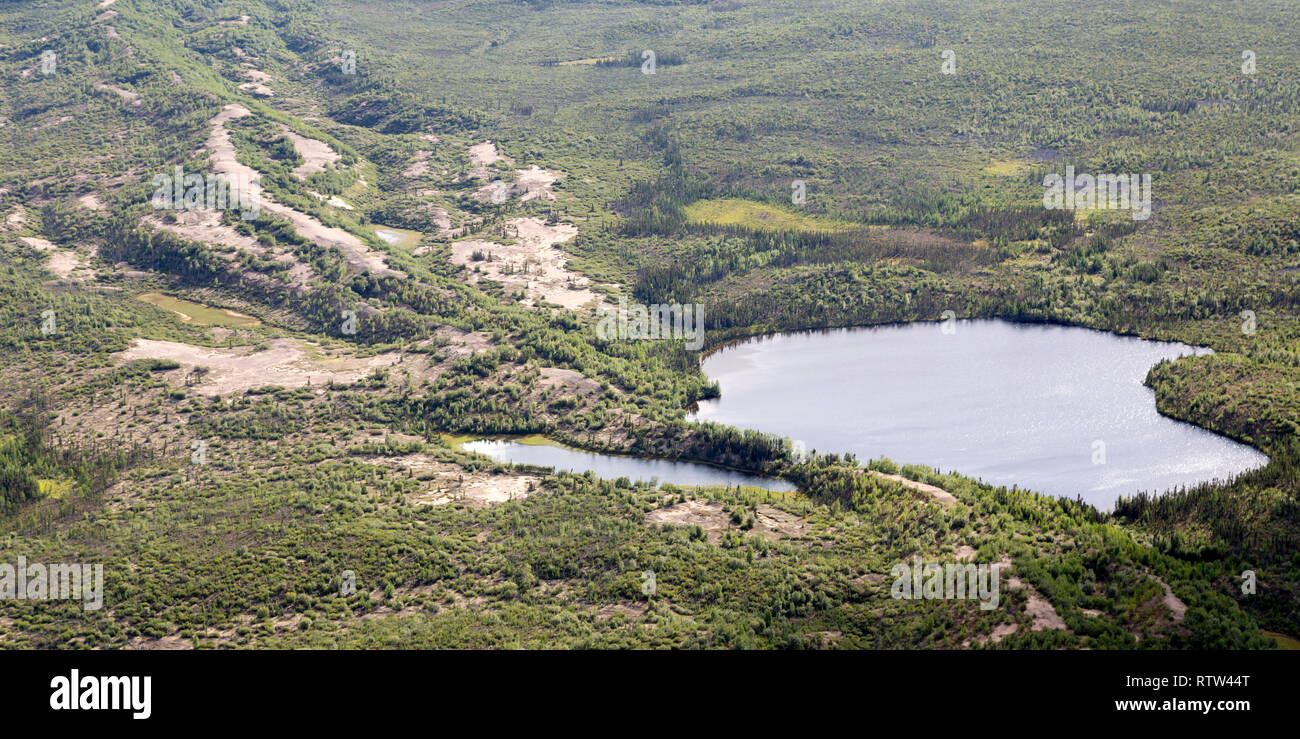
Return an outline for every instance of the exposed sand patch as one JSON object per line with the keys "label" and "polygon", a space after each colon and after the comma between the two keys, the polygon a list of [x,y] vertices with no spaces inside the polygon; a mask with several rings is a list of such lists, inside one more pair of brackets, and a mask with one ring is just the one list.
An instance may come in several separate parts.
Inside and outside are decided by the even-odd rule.
{"label": "exposed sand patch", "polygon": [[428,172],[428,158],[433,152],[419,149],[412,164],[402,171],[402,175],[409,178],[418,177]]}
{"label": "exposed sand patch", "polygon": [[291,140],[296,151],[305,161],[291,172],[300,179],[304,179],[307,175],[325,171],[328,165],[332,165],[342,157],[323,141],[305,137],[293,131],[286,126],[283,130],[284,135]]}
{"label": "exposed sand patch", "polygon": [[601,392],[599,383],[573,370],[550,367],[544,367],[539,369],[540,375],[538,382],[539,387],[550,390],[559,389],[563,395],[568,396],[595,395]]}
{"label": "exposed sand patch", "polygon": [[1182,623],[1185,619],[1186,611],[1186,605],[1178,598],[1173,593],[1171,589],[1161,578],[1153,577],[1158,584],[1160,584],[1164,591],[1162,602],[1169,610],[1171,619],[1174,624]]}
{"label": "exposed sand patch", "polygon": [[[480,239],[465,240],[452,244],[452,263],[467,266],[471,284],[485,278],[501,282],[508,291],[524,291],[526,304],[535,305],[538,299],[573,310],[595,301],[597,296],[588,288],[590,282],[585,276],[567,269],[567,260],[563,252],[553,247],[575,237],[578,231],[573,224],[547,225],[541,217],[511,219],[506,226],[516,234],[516,244],[504,245]],[[478,261],[473,260],[476,252],[491,258]]]}
{"label": "exposed sand patch", "polygon": [[96,193],[89,193],[78,198],[77,201],[82,207],[92,210],[101,211],[105,210],[105,206],[99,199]]}
{"label": "exposed sand patch", "polygon": [[[290,284],[302,286],[318,278],[311,266],[300,261],[292,251],[277,247],[274,251],[270,251],[252,237],[244,235],[232,226],[222,222],[222,215],[220,211],[200,209],[175,211],[176,223],[168,223],[152,216],[142,219],[142,223],[171,232],[184,238],[221,247],[236,252],[223,254],[218,250],[219,255],[235,260],[240,250],[283,263],[289,267],[287,277]],[[251,279],[264,279],[265,275],[255,272],[245,273]]]}
{"label": "exposed sand patch", "polygon": [[972,561],[977,553],[976,549],[967,545],[962,545],[955,548],[954,553],[955,558],[959,561]]}
{"label": "exposed sand patch", "polygon": [[33,130],[40,130],[60,125],[63,123],[73,120],[73,116],[65,115],[33,126]]}
{"label": "exposed sand patch", "polygon": [[641,618],[648,612],[649,604],[645,602],[636,602],[629,601],[602,606],[593,613],[598,621],[608,620],[616,615],[621,614],[635,620]]}
{"label": "exposed sand patch", "polygon": [[[448,326],[440,328],[435,332],[435,336],[448,342],[440,349],[452,360],[469,356],[493,349],[495,346],[489,335],[483,332],[467,332]],[[426,347],[435,342],[429,341],[421,342],[417,346]]]}
{"label": "exposed sand patch", "polygon": [[[259,185],[254,184],[251,189],[259,197],[262,209],[275,216],[288,220],[299,234],[319,244],[337,246],[344,254],[349,266],[359,272],[364,271],[376,274],[388,274],[406,277],[404,273],[387,267],[382,254],[371,251],[354,235],[341,229],[327,226],[310,216],[278,203],[265,196]],[[243,181],[256,181],[260,176],[257,171],[238,162],[229,131],[224,127],[227,121],[252,114],[246,108],[237,104],[227,104],[221,112],[210,120],[212,131],[206,144],[216,172]]]}
{"label": "exposed sand patch", "polygon": [[93,273],[86,261],[73,249],[60,248],[47,240],[34,237],[20,237],[20,241],[28,246],[49,255],[45,268],[57,277],[64,280],[82,281],[93,278]]}
{"label": "exposed sand patch", "polygon": [[469,147],[468,152],[471,163],[476,167],[484,167],[499,161],[504,161],[509,165],[514,165],[514,160],[499,153],[494,143],[490,141],[485,142]]}
{"label": "exposed sand patch", "polygon": [[428,504],[437,506],[459,501],[472,506],[483,505],[491,505],[526,498],[538,489],[540,478],[534,476],[501,474],[471,477],[458,487],[439,494],[427,500]]}
{"label": "exposed sand patch", "polygon": [[145,223],[171,232],[188,239],[205,243],[221,245],[236,249],[243,249],[259,255],[264,254],[265,248],[252,237],[242,234],[232,226],[222,222],[221,211],[201,209],[175,211],[176,223],[167,223],[151,216],[142,219]]}
{"label": "exposed sand patch", "polygon": [[995,626],[988,640],[997,643],[1007,636],[1011,635],[1017,632],[1019,627],[1017,623],[1005,623]]}
{"label": "exposed sand patch", "polygon": [[51,252],[55,251],[59,248],[48,240],[36,237],[19,237],[19,240],[28,246],[43,252]]}
{"label": "exposed sand patch", "polygon": [[130,103],[134,106],[140,106],[143,102],[140,98],[139,94],[122,88],[106,84],[102,82],[95,83],[95,89],[103,91],[111,91]]}
{"label": "exposed sand patch", "polygon": [[99,23],[115,18],[119,15],[117,11],[107,10],[97,16],[94,20],[94,22]]}
{"label": "exposed sand patch", "polygon": [[757,508],[753,532],[772,540],[776,540],[785,537],[793,537],[802,536],[809,529],[809,524],[797,516],[766,504],[760,504]]}
{"label": "exposed sand patch", "polygon": [[349,384],[367,377],[376,370],[394,366],[400,359],[400,353],[390,352],[363,359],[354,357],[311,359],[307,351],[315,345],[287,338],[271,340],[269,349],[254,352],[251,347],[232,349],[216,349],[180,343],[136,338],[130,348],[112,356],[122,362],[140,359],[167,359],[181,363],[185,375],[195,367],[206,367],[210,372],[192,389],[201,394],[212,396],[243,392],[253,388],[274,385],[289,388],[336,383]]}
{"label": "exposed sand patch", "polygon": [[529,169],[517,171],[516,190],[522,192],[520,200],[525,202],[536,199],[555,201],[556,197],[552,189],[553,184],[558,181],[562,174],[542,169],[533,164]]}
{"label": "exposed sand patch", "polygon": [[96,8],[101,9],[106,8],[114,4],[118,0],[103,0],[97,4]]}
{"label": "exposed sand patch", "polygon": [[157,638],[149,638],[141,636],[132,637],[124,648],[132,650],[193,650],[192,640],[181,637],[178,633]]}
{"label": "exposed sand patch", "polygon": [[698,525],[704,530],[709,540],[714,543],[721,542],[724,532],[730,528],[730,517],[720,503],[692,499],[685,502],[654,510],[646,515],[645,522],[651,525],[664,524],[686,526]]}
{"label": "exposed sand patch", "polygon": [[[514,181],[495,180],[477,189],[471,197],[482,203],[495,202],[503,202],[517,196],[523,202],[539,199],[553,201],[557,199],[552,187],[563,175],[533,165],[526,169],[516,171]],[[490,172],[483,179],[487,179],[495,172]]]}
{"label": "exposed sand patch", "polygon": [[[441,238],[447,238],[457,236],[464,232],[464,228],[459,229],[453,228],[450,215],[447,210],[430,204],[425,204],[421,209],[433,221],[437,228],[435,235]],[[432,247],[426,244],[418,247],[411,252],[415,257],[428,253]],[[434,195],[440,194],[436,191],[421,190],[416,194],[423,197]]]}
{"label": "exposed sand patch", "polygon": [[[1014,576],[1008,576],[1004,579],[1008,588],[1024,588],[1027,596],[1026,613],[1032,617],[1031,631],[1035,632],[1050,629],[1068,630],[1067,626],[1057,613],[1053,605],[1036,590],[1032,585],[1023,582]],[[1002,568],[1010,567],[1010,562],[1004,561],[997,563]]]}
{"label": "exposed sand patch", "polygon": [[252,82],[248,82],[239,85],[238,89],[260,97],[273,97],[275,92],[268,87],[260,83]]}
{"label": "exposed sand patch", "polygon": [[932,485],[908,479],[896,474],[887,474],[876,471],[871,472],[877,476],[897,482],[911,489],[930,495],[942,504],[948,506],[954,505],[958,502],[954,496],[940,488]]}
{"label": "exposed sand patch", "polygon": [[[664,524],[692,526],[699,525],[712,543],[720,543],[725,532],[732,529],[740,531],[739,527],[732,523],[731,517],[723,506],[716,502],[693,499],[688,501],[657,509],[647,514],[644,521],[649,525]],[[760,504],[757,508],[753,528],[748,532],[772,540],[805,535],[810,525],[798,517],[767,504]]]}
{"label": "exposed sand patch", "polygon": [[484,507],[514,500],[522,500],[540,489],[541,477],[513,473],[496,474],[486,471],[470,472],[453,463],[439,461],[425,454],[417,453],[403,456],[374,459],[367,462],[414,472],[422,481],[422,491],[412,498],[413,502],[434,506],[461,503],[474,507]]}

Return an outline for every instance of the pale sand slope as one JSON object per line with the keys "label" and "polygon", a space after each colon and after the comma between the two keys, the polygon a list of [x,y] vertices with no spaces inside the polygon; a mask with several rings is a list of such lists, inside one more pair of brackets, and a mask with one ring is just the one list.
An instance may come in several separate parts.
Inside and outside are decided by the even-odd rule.
{"label": "pale sand slope", "polygon": [[[278,203],[263,195],[259,186],[254,185],[254,190],[260,198],[262,208],[272,215],[289,221],[300,235],[322,245],[333,244],[343,252],[349,265],[358,271],[365,271],[380,275],[396,275],[405,277],[404,273],[387,267],[382,254],[371,251],[355,236],[344,230],[327,226],[310,216]],[[218,115],[211,119],[212,131],[206,144],[213,162],[214,170],[229,177],[249,180],[258,176],[259,172],[238,162],[236,158],[233,143],[225,125],[230,120],[250,115],[250,111],[238,104],[228,104]]]}
{"label": "pale sand slope", "polygon": [[[567,257],[555,245],[571,240],[578,234],[577,227],[571,224],[548,226],[541,217],[513,218],[505,225],[516,233],[516,243],[508,246],[478,238],[452,243],[452,263],[466,265],[471,270],[469,279],[472,283],[484,278],[499,281],[509,290],[524,290],[530,302],[539,299],[571,309],[577,309],[595,300],[596,296],[588,287],[590,283],[585,276],[567,269]],[[472,256],[477,251],[492,255],[491,261],[473,261]],[[513,267],[513,273],[505,272],[506,265]],[[481,272],[472,272],[477,267]]]}
{"label": "pale sand slope", "polygon": [[270,348],[257,352],[248,347],[232,349],[218,349],[173,342],[137,338],[133,340],[130,348],[112,356],[122,362],[140,359],[163,359],[178,362],[187,371],[195,367],[207,367],[210,371],[194,389],[198,393],[210,396],[241,393],[250,389],[273,385],[289,388],[333,383],[346,384],[363,379],[377,370],[397,364],[400,358],[399,352],[390,352],[363,359],[354,357],[311,359],[307,352],[315,345],[291,339],[276,339],[269,342]]}
{"label": "pale sand slope", "polygon": [[34,237],[22,237],[18,239],[28,246],[50,255],[45,268],[60,279],[65,279],[81,281],[93,278],[93,273],[86,261],[72,249],[60,248],[47,240]]}
{"label": "pale sand slope", "polygon": [[290,139],[299,155],[304,158],[304,163],[293,169],[292,173],[300,179],[304,179],[307,175],[325,171],[326,167],[338,161],[342,157],[326,143],[318,140],[305,137],[293,131],[286,126],[283,130],[284,134]]}
{"label": "pale sand slope", "polygon": [[[268,257],[267,249],[253,238],[242,234],[233,227],[222,222],[222,214],[216,210],[199,209],[175,212],[177,223],[167,223],[151,216],[144,218],[143,222],[160,229],[169,231],[190,240],[227,247],[237,250],[244,250],[262,257]],[[316,275],[310,266],[302,262],[290,251],[268,255],[277,261],[289,265],[288,278],[291,284],[302,286],[315,279]]]}

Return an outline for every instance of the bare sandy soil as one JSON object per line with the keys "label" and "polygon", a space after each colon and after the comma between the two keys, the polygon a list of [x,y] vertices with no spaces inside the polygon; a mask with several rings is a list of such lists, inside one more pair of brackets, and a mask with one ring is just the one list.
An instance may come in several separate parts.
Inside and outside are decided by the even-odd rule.
{"label": "bare sandy soil", "polygon": [[284,135],[290,139],[299,155],[304,159],[304,163],[296,167],[292,172],[295,176],[302,179],[311,174],[325,171],[328,165],[334,164],[342,157],[324,142],[303,136],[284,126]]}
{"label": "bare sandy soil", "polygon": [[877,476],[902,484],[906,487],[931,496],[944,505],[954,505],[958,502],[954,496],[940,488],[929,484],[911,480],[895,474],[889,474],[873,471]]}
{"label": "bare sandy soil", "polygon": [[[480,239],[465,240],[452,244],[452,263],[467,265],[471,284],[483,278],[499,281],[510,291],[524,290],[527,304],[534,304],[539,299],[571,310],[580,308],[596,300],[596,296],[588,287],[590,283],[586,277],[567,268],[567,259],[563,252],[552,247],[576,237],[578,229],[570,224],[547,225],[542,218],[513,218],[506,224],[516,235],[516,244],[506,245]],[[473,261],[474,252],[492,255],[489,260]]]}
{"label": "bare sandy soil", "polygon": [[573,370],[551,367],[544,367],[539,369],[540,375],[538,382],[540,388],[550,390],[558,390],[565,396],[570,397],[599,394],[601,392],[599,383]]}
{"label": "bare sandy soil", "polygon": [[621,614],[635,620],[644,617],[649,608],[649,604],[645,602],[625,601],[619,603],[602,606],[595,611],[594,615],[597,620],[606,620],[616,615]]}
{"label": "bare sandy soil", "polygon": [[468,148],[468,155],[472,165],[476,168],[481,168],[502,160],[508,165],[514,165],[514,160],[499,153],[494,143],[490,141],[486,141]]}
{"label": "bare sandy soil", "polygon": [[259,97],[273,97],[275,93],[272,89],[260,83],[254,82],[247,82],[239,85],[238,89],[252,94]]}
{"label": "bare sandy soil", "polygon": [[177,374],[182,376],[195,367],[206,367],[211,371],[192,390],[201,394],[213,396],[244,392],[250,389],[272,385],[290,388],[333,383],[350,384],[371,375],[375,370],[393,367],[399,362],[400,353],[390,352],[371,357],[311,358],[308,353],[315,345],[291,339],[273,339],[268,349],[255,352],[249,347],[233,349],[218,349],[173,342],[134,338],[129,349],[112,356],[122,362],[140,359],[164,359],[179,362],[185,371]]}
{"label": "bare sandy soil", "polygon": [[231,226],[222,222],[221,213],[215,210],[200,209],[175,211],[177,223],[167,223],[158,218],[148,217],[142,220],[150,225],[167,230],[187,239],[245,250],[261,256],[265,253],[265,248],[252,237],[244,235]]}
{"label": "bare sandy soil", "polygon": [[[1024,588],[1027,596],[1026,612],[1032,617],[1031,630],[1035,632],[1050,629],[1068,630],[1067,626],[1055,610],[1054,606],[1031,585],[1023,582],[1014,576],[1006,576],[1005,583],[1008,588]],[[1010,561],[1004,561],[997,563],[1002,568],[1010,567]]]}
{"label": "bare sandy soil", "polygon": [[[381,253],[371,251],[354,235],[344,230],[327,226],[314,218],[272,200],[261,191],[260,186],[252,186],[260,198],[261,208],[273,215],[288,220],[300,235],[322,245],[335,245],[343,252],[349,265],[357,271],[405,276],[402,272],[388,268]],[[230,120],[250,115],[249,109],[237,104],[228,104],[220,113],[211,119],[212,131],[206,144],[216,172],[245,181],[258,177],[257,171],[240,163],[236,159],[233,143],[225,124]]]}
{"label": "bare sandy soil", "polygon": [[202,210],[175,211],[176,223],[167,223],[158,218],[146,217],[141,221],[156,228],[169,231],[187,239],[249,252],[264,257],[268,257],[290,266],[288,277],[290,284],[304,286],[318,277],[309,265],[300,261],[293,252],[279,248],[268,254],[267,249],[253,238],[242,234],[233,227],[222,222],[221,213],[213,210]]}
{"label": "bare sandy soil", "polygon": [[428,162],[428,158],[433,152],[425,150],[417,151],[415,160],[407,168],[402,171],[402,175],[409,178],[421,176],[429,171]]}
{"label": "bare sandy soil", "polygon": [[475,507],[484,507],[514,500],[522,500],[540,489],[540,478],[532,475],[512,474],[496,474],[486,471],[470,472],[453,463],[438,461],[424,454],[416,454],[384,458],[370,461],[403,470],[411,470],[423,480],[421,492],[412,499],[417,503],[435,506],[459,503]]}
{"label": "bare sandy soil", "polygon": [[543,169],[534,165],[525,170],[521,170],[516,173],[516,190],[522,192],[520,198],[522,202],[537,199],[553,201],[557,199],[551,187],[563,176],[559,173]]}
{"label": "bare sandy soil", "polygon": [[521,202],[538,199],[556,201],[556,196],[551,187],[562,177],[562,174],[539,168],[535,165],[526,169],[516,171],[514,181],[502,179],[495,180],[477,189],[471,197],[482,203],[506,201],[517,196]]}
{"label": "bare sandy soil", "polygon": [[89,193],[78,198],[77,201],[81,206],[91,210],[100,211],[105,210],[105,206],[99,199],[95,193]]}
{"label": "bare sandy soil", "polygon": [[775,540],[787,537],[795,537],[802,536],[809,529],[809,524],[799,517],[766,504],[761,504],[757,507],[755,525],[751,531],[768,539]]}
{"label": "bare sandy soil", "polygon": [[[465,332],[453,327],[442,327],[435,332],[435,336],[448,342],[441,349],[449,359],[453,360],[483,352],[491,349],[495,346],[488,334],[481,332]],[[421,342],[420,346],[427,346],[433,342]]]}
{"label": "bare sandy soil", "polygon": [[79,281],[93,279],[93,273],[85,259],[72,249],[61,248],[45,239],[33,237],[20,237],[20,241],[28,246],[49,255],[46,269],[60,279]]}
{"label": "bare sandy soil", "polygon": [[688,526],[698,525],[704,530],[709,540],[714,543],[721,542],[725,531],[731,528],[730,517],[720,503],[692,499],[685,502],[662,508],[649,512],[645,518],[646,523],[652,525],[666,524]]}
{"label": "bare sandy soil", "polygon": [[[742,530],[732,522],[730,516],[722,505],[716,502],[694,499],[652,511],[646,515],[645,522],[649,525],[665,524],[690,526],[699,525],[712,543],[719,543],[727,530]],[[754,525],[747,533],[764,537],[770,540],[801,536],[807,532],[810,524],[796,516],[766,504],[760,504],[757,508]]]}
{"label": "bare sandy soil", "polygon": [[110,91],[115,93],[135,106],[140,106],[142,103],[139,94],[119,87],[112,86],[102,82],[95,83],[95,89],[106,91]]}
{"label": "bare sandy soil", "polygon": [[1173,624],[1177,624],[1181,623],[1185,620],[1186,612],[1186,605],[1178,598],[1173,593],[1170,587],[1161,578],[1153,577],[1159,585],[1163,588],[1164,594],[1161,600],[1164,606],[1168,609],[1171,620]]}

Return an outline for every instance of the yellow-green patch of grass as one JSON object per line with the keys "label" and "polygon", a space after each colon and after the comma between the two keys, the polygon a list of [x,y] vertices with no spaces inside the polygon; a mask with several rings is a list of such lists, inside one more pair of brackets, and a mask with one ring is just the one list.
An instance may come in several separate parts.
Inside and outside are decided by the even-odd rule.
{"label": "yellow-green patch of grass", "polygon": [[54,499],[61,499],[71,491],[75,484],[73,480],[65,479],[38,479],[37,483],[38,491],[42,496]]}
{"label": "yellow-green patch of grass", "polygon": [[1300,650],[1300,640],[1290,636],[1276,632],[1264,630],[1263,633],[1274,640],[1280,650]]}
{"label": "yellow-green patch of grass", "polygon": [[1014,177],[1022,175],[1028,172],[1030,168],[1030,163],[1022,160],[994,160],[983,168],[982,172],[988,175],[1006,177]]}
{"label": "yellow-green patch of grass", "polygon": [[724,198],[697,201],[685,207],[684,212],[689,222],[697,224],[732,225],[764,230],[793,230],[809,232],[845,231],[862,226],[850,222],[795,212],[769,204],[734,198]]}
{"label": "yellow-green patch of grass", "polygon": [[226,309],[210,307],[158,293],[144,293],[136,296],[136,299],[176,313],[181,322],[194,325],[217,326],[232,328],[258,327],[262,324],[257,318]]}

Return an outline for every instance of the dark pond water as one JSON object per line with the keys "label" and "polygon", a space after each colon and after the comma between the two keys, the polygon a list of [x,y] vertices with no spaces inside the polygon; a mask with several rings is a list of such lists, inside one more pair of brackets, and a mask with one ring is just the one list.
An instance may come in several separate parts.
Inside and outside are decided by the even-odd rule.
{"label": "dark pond water", "polygon": [[785,435],[818,452],[851,452],[863,460],[885,456],[899,463],[919,463],[976,477],[990,483],[1027,488],[1070,498],[1079,497],[1105,510],[1119,497],[1143,490],[1155,492],[1227,477],[1266,464],[1268,458],[1252,448],[1157,413],[1153,391],[1141,384],[1149,369],[1161,360],[1210,352],[1182,344],[1150,341],[1078,328],[980,320],[944,324],[928,323],[773,335],[730,346],[705,358],[704,373],[720,382],[722,398],[701,403],[696,418]]}

